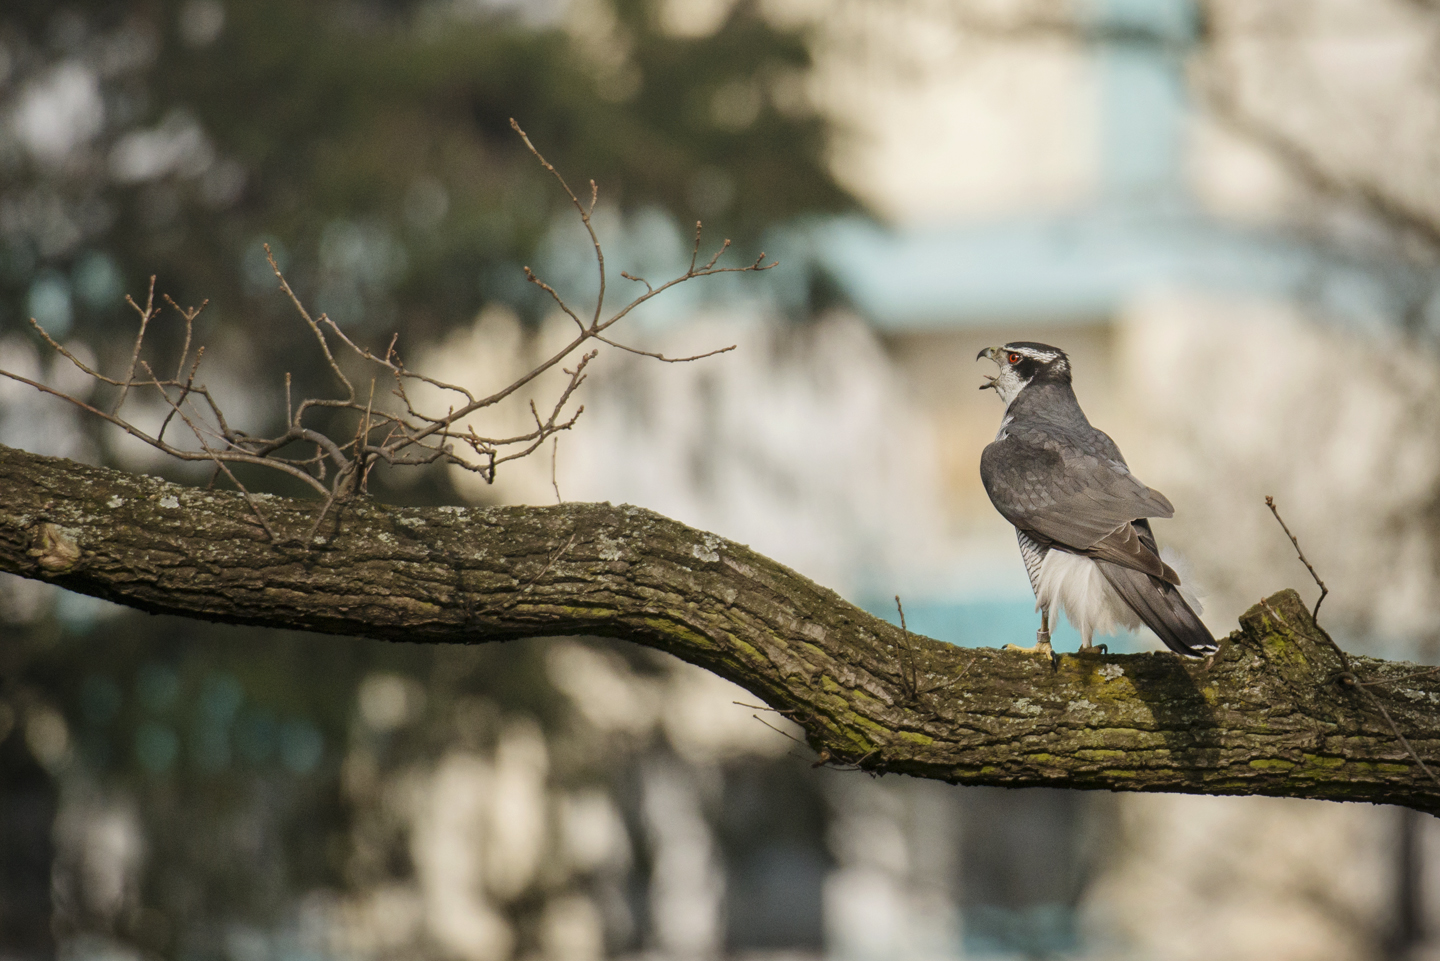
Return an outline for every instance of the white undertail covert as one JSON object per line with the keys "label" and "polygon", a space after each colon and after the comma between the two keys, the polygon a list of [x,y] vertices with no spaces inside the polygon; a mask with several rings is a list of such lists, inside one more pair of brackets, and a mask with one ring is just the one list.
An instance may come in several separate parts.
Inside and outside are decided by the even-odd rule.
{"label": "white undertail covert", "polygon": [[1090,648],[1094,634],[1115,634],[1119,629],[1136,630],[1142,625],[1141,620],[1108,582],[1093,559],[1051,548],[1040,563],[1038,575],[1035,579],[1036,610],[1050,610],[1052,618],[1063,608],[1066,617],[1081,635],[1083,647]]}

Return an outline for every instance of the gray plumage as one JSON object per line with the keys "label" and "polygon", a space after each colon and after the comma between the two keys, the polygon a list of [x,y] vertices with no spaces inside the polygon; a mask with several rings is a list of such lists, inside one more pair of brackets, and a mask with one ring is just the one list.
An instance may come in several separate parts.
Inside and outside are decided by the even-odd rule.
{"label": "gray plumage", "polygon": [[[994,506],[1015,528],[1042,619],[1040,642],[1048,647],[1050,606],[1061,606],[1082,633],[1085,648],[1096,625],[1146,623],[1175,653],[1198,657],[1218,649],[1215,641],[1179,590],[1180,578],[1160,557],[1148,519],[1172,517],[1174,510],[1168,499],[1133,476],[1112,439],[1089,423],[1072,391],[1068,358],[1063,351],[1041,344],[1018,342],[980,352],[1000,364],[1000,373],[983,387],[996,389],[1008,406],[998,435],[981,456],[981,478]],[[1093,579],[1089,565],[1064,557],[1049,558],[1053,550],[1090,561],[1104,581]]]}

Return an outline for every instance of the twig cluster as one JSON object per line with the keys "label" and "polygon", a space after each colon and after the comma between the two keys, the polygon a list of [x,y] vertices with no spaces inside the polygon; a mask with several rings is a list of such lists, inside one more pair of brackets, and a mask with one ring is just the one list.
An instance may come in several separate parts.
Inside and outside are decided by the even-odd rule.
{"label": "twig cluster", "polygon": [[[197,377],[205,348],[191,349],[195,321],[207,305],[186,309],[164,297],[184,322],[183,346],[174,373],[158,374],[143,357],[147,332],[160,315],[152,276],[145,306],[125,298],[140,319],[128,367],[122,377],[106,377],[56,341],[34,320],[30,321],[51,348],[96,381],[119,389],[109,410],[2,368],[0,374],[65,400],[168,455],[184,461],[208,461],[216,467],[212,482],[222,473],[243,493],[270,540],[278,539],[256,501],[231,471],[232,464],[249,464],[277,470],[306,484],[325,500],[306,541],[312,544],[330,508],[364,492],[374,466],[420,467],[440,462],[474,472],[492,483],[500,465],[531,455],[562,431],[572,428],[584,407],[568,408],[597,352],[592,345],[606,345],[669,363],[693,361],[730,350],[733,346],[690,357],[669,358],[615,340],[610,330],[639,306],[678,284],[714,274],[768,270],[763,254],[748,266],[717,266],[731,244],[727,239],[708,260],[700,262],[701,225],[698,221],[689,266],[682,274],[657,286],[622,271],[622,277],[644,285],[646,291],[606,316],[606,260],[592,223],[599,188],[591,180],[589,203],[584,205],[558,171],[539,152],[514,120],[510,123],[535,159],[555,177],[580,217],[593,245],[600,285],[593,309],[583,317],[527,266],[526,279],[546,291],[575,327],[574,336],[539,364],[499,390],[481,397],[462,385],[441,381],[406,367],[396,349],[397,334],[380,357],[353,342],[327,314],[312,316],[285,278],[266,246],[267,257],[279,286],[309,330],[339,386],[338,396],[292,402],[290,373],[285,374],[285,429],[271,436],[257,437],[230,426],[217,399]],[[469,418],[514,396],[555,367],[569,378],[544,414],[530,399],[531,428],[505,437],[478,433]],[[167,412],[158,430],[148,432],[126,417],[122,409],[133,391],[153,391]],[[368,390],[358,390],[336,353],[373,369]],[[410,394],[417,383],[437,390],[452,402],[440,409],[422,406]],[[174,437],[176,430],[188,431],[200,449]],[[388,381],[388,396],[376,397],[376,380]]]}

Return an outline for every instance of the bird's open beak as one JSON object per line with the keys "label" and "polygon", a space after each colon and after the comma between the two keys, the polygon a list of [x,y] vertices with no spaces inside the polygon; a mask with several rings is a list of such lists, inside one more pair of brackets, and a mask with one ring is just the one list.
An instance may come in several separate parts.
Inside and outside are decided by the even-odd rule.
{"label": "bird's open beak", "polygon": [[[999,364],[996,356],[1000,348],[991,347],[980,350],[976,357],[977,361],[983,358],[987,358]],[[987,383],[980,385],[979,389],[996,389],[995,376],[986,375]]]}

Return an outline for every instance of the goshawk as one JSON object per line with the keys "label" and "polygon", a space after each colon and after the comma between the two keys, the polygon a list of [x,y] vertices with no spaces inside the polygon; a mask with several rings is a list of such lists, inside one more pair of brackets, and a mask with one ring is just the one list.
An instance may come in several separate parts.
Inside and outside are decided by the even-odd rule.
{"label": "goshawk", "polygon": [[1216,652],[1218,645],[1180,590],[1180,576],[1161,559],[1148,518],[1173,516],[1171,502],[1133,476],[1112,438],[1090,425],[1072,390],[1069,359],[1062,350],[1039,343],[1017,342],[979,352],[999,365],[999,372],[980,388],[995,390],[1007,407],[998,434],[981,455],[981,479],[994,506],[1014,526],[1041,618],[1035,650],[1050,654],[1050,617],[1061,609],[1082,635],[1082,649],[1090,649],[1095,632],[1109,633],[1119,626],[1135,629],[1143,622],[1175,653],[1196,658]]}

